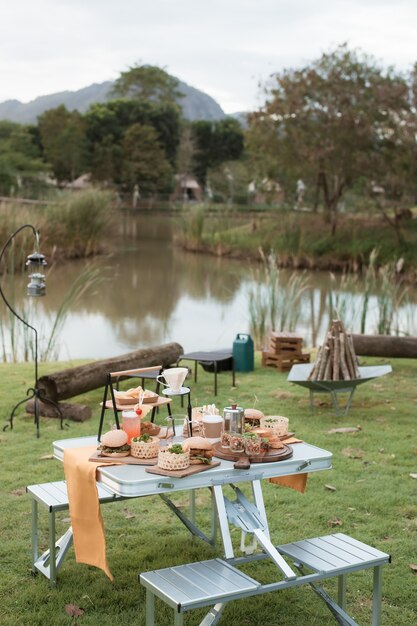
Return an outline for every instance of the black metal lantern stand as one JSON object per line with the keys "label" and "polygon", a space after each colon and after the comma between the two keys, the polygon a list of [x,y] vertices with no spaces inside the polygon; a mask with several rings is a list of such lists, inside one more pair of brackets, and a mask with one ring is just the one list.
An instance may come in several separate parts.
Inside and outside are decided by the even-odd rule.
{"label": "black metal lantern stand", "polygon": [[[10,304],[7,300],[0,283],[0,294],[4,302],[13,315],[28,328],[34,332],[35,342],[35,351],[34,355],[35,367],[35,385],[27,390],[27,397],[17,403],[13,409],[7,424],[3,428],[3,432],[10,426],[13,430],[13,421],[16,411],[20,405],[33,398],[34,400],[34,422],[36,426],[36,433],[39,438],[39,424],[40,408],[39,403],[43,402],[54,406],[60,417],[61,429],[63,429],[63,417],[60,407],[53,401],[48,398],[41,396],[41,391],[38,387],[38,334],[37,330],[19,315]],[[45,296],[45,277],[41,271],[43,267],[47,265],[44,255],[39,252],[39,232],[30,224],[25,224],[11,234],[3,246],[0,252],[0,263],[7,248],[16,235],[26,228],[31,229],[35,237],[35,252],[27,257],[26,265],[32,273],[29,275],[30,281],[27,287],[27,295],[33,297]]]}

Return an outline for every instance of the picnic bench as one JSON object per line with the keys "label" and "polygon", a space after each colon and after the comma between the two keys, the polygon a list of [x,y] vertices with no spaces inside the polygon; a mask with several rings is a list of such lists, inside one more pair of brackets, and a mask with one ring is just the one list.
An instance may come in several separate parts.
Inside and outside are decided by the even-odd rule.
{"label": "picnic bench", "polygon": [[[310,584],[314,590],[325,602],[339,624],[346,626],[359,626],[346,612],[346,575],[363,569],[373,568],[373,589],[372,626],[381,626],[382,566],[390,562],[389,555],[341,533],[299,541],[277,546],[277,550],[291,559],[295,568],[299,571],[300,575],[264,585],[235,567],[254,557],[244,557],[225,560],[220,558],[147,572],[139,574],[139,580],[146,589],[146,626],[154,626],[155,607],[154,602],[156,595],[173,609],[173,626],[183,626],[184,613],[190,610],[214,605],[201,622],[199,626],[210,626],[218,623],[224,608],[228,602],[303,585]],[[338,577],[338,598],[337,602],[321,587],[317,583],[323,580]],[[259,558],[267,558],[267,554],[261,554]]]}
{"label": "picnic bench", "polygon": [[[32,527],[31,531],[32,543],[32,571],[35,575],[39,572],[49,579],[51,586],[56,585],[57,575],[65,556],[72,544],[72,530],[71,526],[57,541],[56,532],[55,514],[60,511],[68,510],[69,504],[65,480],[27,486],[26,491],[32,499]],[[46,507],[48,511],[48,549],[39,555],[38,538],[38,505]],[[100,505],[125,499],[123,496],[119,496],[97,483],[97,487]]]}

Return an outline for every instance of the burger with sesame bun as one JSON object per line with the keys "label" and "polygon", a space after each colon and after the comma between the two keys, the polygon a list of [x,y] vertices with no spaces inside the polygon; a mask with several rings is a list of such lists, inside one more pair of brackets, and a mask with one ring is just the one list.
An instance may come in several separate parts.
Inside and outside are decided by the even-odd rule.
{"label": "burger with sesame bun", "polygon": [[196,436],[188,438],[183,442],[182,446],[185,451],[189,450],[190,454],[190,465],[203,464],[210,464],[214,453],[212,444],[207,439],[203,437]]}
{"label": "burger with sesame bun", "polygon": [[128,440],[128,435],[124,430],[119,429],[115,430],[112,430],[106,433],[102,436],[101,443],[99,447],[102,456],[118,458],[129,456],[131,447],[127,442]]}

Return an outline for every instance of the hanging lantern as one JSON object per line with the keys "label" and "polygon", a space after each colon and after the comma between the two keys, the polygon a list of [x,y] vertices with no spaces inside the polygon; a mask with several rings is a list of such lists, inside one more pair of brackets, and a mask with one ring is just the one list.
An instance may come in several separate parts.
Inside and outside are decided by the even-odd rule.
{"label": "hanging lantern", "polygon": [[47,263],[44,255],[39,252],[35,252],[27,257],[26,266],[33,273],[29,274],[30,282],[27,286],[27,295],[33,297],[44,296],[46,292],[45,275],[39,271],[48,264]]}

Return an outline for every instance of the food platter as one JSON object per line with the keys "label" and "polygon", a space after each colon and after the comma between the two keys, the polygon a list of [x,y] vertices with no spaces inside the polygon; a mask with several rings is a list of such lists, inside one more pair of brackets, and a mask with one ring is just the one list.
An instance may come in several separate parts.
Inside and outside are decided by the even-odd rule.
{"label": "food platter", "polygon": [[220,465],[220,462],[215,461],[208,464],[203,464],[189,465],[187,468],[179,470],[167,470],[160,467],[156,465],[152,467],[147,467],[145,471],[149,473],[165,476],[181,478],[205,471],[211,469]]}
{"label": "food platter", "polygon": [[141,465],[156,465],[157,461],[157,457],[147,459],[134,457],[130,455],[123,457],[116,457],[102,456],[100,450],[98,449],[89,457],[89,461],[95,462],[103,464],[118,464]]}
{"label": "food platter", "polygon": [[214,456],[221,459],[232,461],[237,461],[243,458],[247,460],[251,463],[263,463],[280,461],[291,457],[294,452],[290,446],[283,444],[283,447],[278,449],[270,449],[267,451],[255,456],[248,456],[243,452],[234,452],[227,448],[222,447],[220,442],[213,444]]}
{"label": "food platter", "polygon": [[[138,403],[139,395],[130,395],[126,392],[114,390],[114,394],[115,400],[117,405],[126,407],[131,408],[135,407]],[[145,394],[142,398],[142,404],[154,404],[159,400],[159,395],[155,392],[149,390],[145,390]]]}

